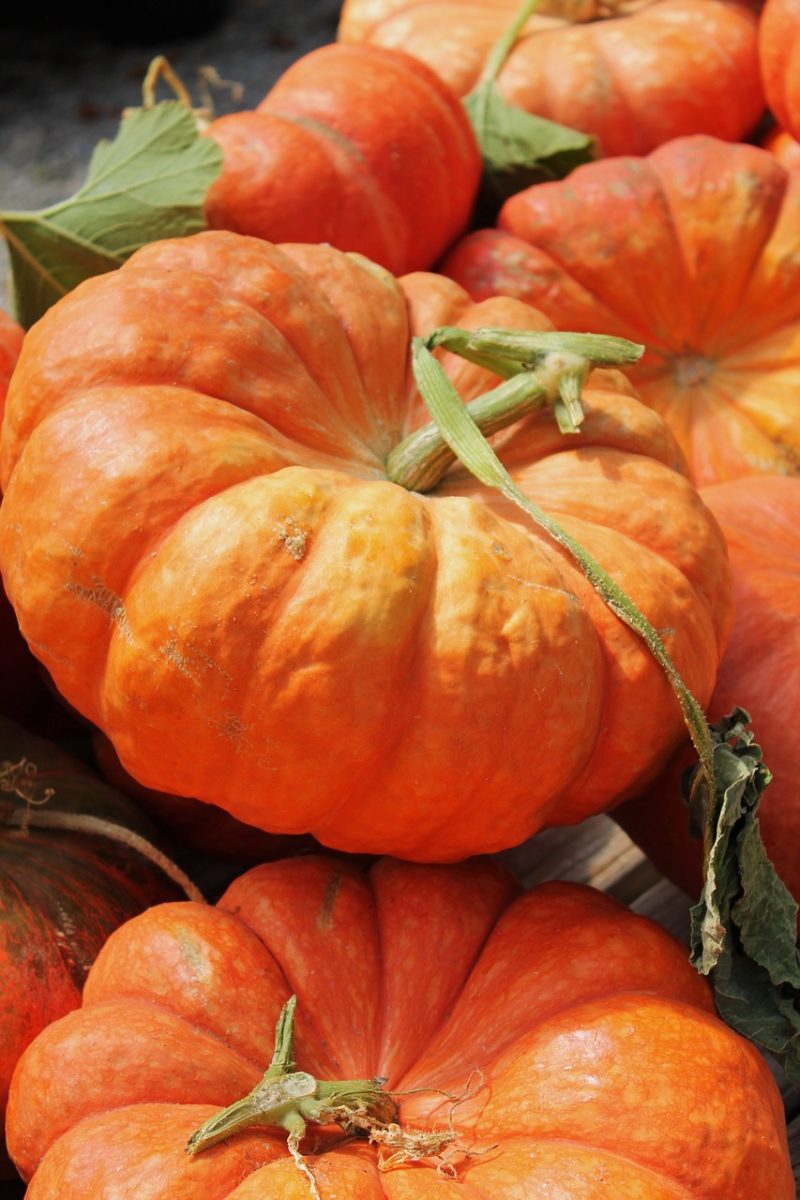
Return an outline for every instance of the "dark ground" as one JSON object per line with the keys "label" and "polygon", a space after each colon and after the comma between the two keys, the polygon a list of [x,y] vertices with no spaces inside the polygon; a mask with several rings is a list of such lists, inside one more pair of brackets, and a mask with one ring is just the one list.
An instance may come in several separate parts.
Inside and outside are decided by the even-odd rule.
{"label": "dark ground", "polygon": [[[31,210],[65,199],[83,183],[92,149],[99,139],[114,137],[122,108],[140,103],[142,81],[150,60],[160,53],[165,54],[189,88],[196,102],[201,102],[198,68],[213,66],[222,79],[242,85],[241,99],[235,100],[229,88],[214,89],[215,112],[254,107],[290,63],[315,46],[334,40],[340,4],[337,0],[305,0],[290,4],[280,0],[195,0],[191,5],[181,0],[140,0],[136,2],[77,0],[57,7],[44,0],[32,12],[0,13],[0,210]],[[5,248],[0,244],[0,307],[10,308]]]}

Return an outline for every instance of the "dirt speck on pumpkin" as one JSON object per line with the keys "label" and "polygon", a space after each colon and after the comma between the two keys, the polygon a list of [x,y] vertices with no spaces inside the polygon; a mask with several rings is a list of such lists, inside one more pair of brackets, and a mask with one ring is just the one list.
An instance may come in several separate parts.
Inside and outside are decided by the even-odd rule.
{"label": "dirt speck on pumpkin", "polygon": [[299,562],[304,558],[308,537],[308,533],[300,527],[294,518],[289,517],[278,523],[276,529],[278,537],[293,558]]}

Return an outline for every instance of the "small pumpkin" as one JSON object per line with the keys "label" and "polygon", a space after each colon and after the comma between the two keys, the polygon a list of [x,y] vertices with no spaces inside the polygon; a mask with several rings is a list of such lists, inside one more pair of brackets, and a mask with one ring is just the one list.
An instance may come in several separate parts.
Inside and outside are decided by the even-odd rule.
{"label": "small pumpkin", "polygon": [[769,107],[781,125],[796,139],[800,139],[800,0],[766,0],[759,23],[759,55],[764,89]]}
{"label": "small pumpkin", "polygon": [[[382,859],[365,874],[349,862],[318,856],[257,866],[232,884],[216,907],[186,903],[161,904],[129,922],[108,939],[87,980],[82,1008],[50,1026],[27,1051],[14,1076],[8,1119],[8,1144],[29,1187],[28,1200],[245,1200],[423,1198],[493,1195],[503,1200],[522,1195],[587,1200],[600,1194],[652,1200],[792,1200],[794,1193],[781,1100],[770,1071],[755,1049],[717,1019],[705,981],[690,968],[683,948],[659,927],[588,887],[554,882],[524,894],[504,870],[485,859],[443,868]],[[384,1079],[399,1105],[398,1125],[376,1116],[368,1123],[379,1145],[316,1136],[299,1143],[305,1160],[293,1161],[281,1130],[247,1127],[253,1108],[238,1102],[258,1084],[272,1053],[272,1027],[291,991],[297,995],[296,1067],[316,1080],[348,1079],[350,1110],[387,1101],[373,1080]],[[186,1140],[221,1107],[248,1108],[243,1130],[230,1121],[228,1140],[189,1156]]]}
{"label": "small pumpkin", "polygon": [[480,179],[481,157],[465,112],[454,94],[424,65],[399,51],[367,46],[333,45],[318,48],[291,64],[254,111],[237,112],[215,120],[206,131],[224,148],[223,170],[206,198],[206,214],[210,228],[231,230],[277,242],[326,242],[343,250],[361,252],[396,273],[428,268],[467,227]]}
{"label": "small pumpkin", "polygon": [[[45,1026],[79,1004],[86,973],[104,941],[115,927],[150,905],[187,894],[165,871],[168,861],[150,842],[152,829],[130,802],[94,777],[88,769],[50,743],[0,717],[0,1014],[0,1117],[4,1115],[11,1073],[23,1050]],[[144,856],[146,848],[157,861]]]}
{"label": "small pumpkin", "polygon": [[532,187],[505,202],[495,230],[481,230],[461,240],[442,267],[477,299],[499,293],[518,297],[541,308],[559,327],[615,333],[645,343],[647,353],[629,373],[643,400],[663,415],[679,440],[696,483],[703,485],[758,472],[794,475],[800,470],[800,368],[796,352],[800,332],[800,178],[763,149],[700,136],[672,141],[645,158],[625,157],[582,165],[564,181]]}
{"label": "small pumpkin", "polygon": [[[795,729],[800,701],[800,480],[761,475],[703,489],[702,496],[720,523],[728,543],[734,577],[735,620],[709,707],[710,719],[717,721],[738,705],[750,712],[754,734],[773,777],[759,805],[759,822],[767,852],[793,895],[800,901],[800,805],[797,782],[800,772],[800,743]],[[702,843],[689,836],[687,811],[681,801],[680,776],[693,760],[688,750],[680,753],[644,796],[619,808],[614,817],[671,880],[695,896],[702,885]]]}
{"label": "small pumpkin", "polygon": [[[728,0],[644,0],[601,2],[546,0],[528,22],[497,77],[498,88],[507,101],[524,110],[597,136],[603,155],[644,154],[669,139],[701,132],[736,142],[752,131],[764,108],[757,52],[757,16],[748,5]],[[345,43],[362,42],[401,49],[429,65],[460,96],[475,87],[490,50],[519,9],[519,0],[345,0],[338,36]]]}
{"label": "small pumpkin", "polygon": [[[425,495],[388,478],[387,457],[426,418],[408,371],[409,333],[452,324],[548,329],[542,314],[505,298],[476,306],[453,282],[421,273],[399,282],[371,262],[324,246],[277,246],[232,234],[212,232],[143,248],[118,271],[83,283],[29,331],[9,399],[3,438],[6,497],[0,513],[0,562],[23,632],[64,696],[111,739],[124,767],[144,786],[214,802],[245,822],[278,833],[312,833],[323,843],[351,851],[447,861],[516,844],[545,823],[572,823],[613,803],[661,767],[683,734],[679,705],[645,645],[609,612],[571,560],[546,534],[525,526],[507,500],[455,466]],[[660,419],[636,400],[620,374],[600,371],[586,392],[587,421],[566,445],[549,411],[540,408],[497,436],[497,445],[520,484],[596,553],[667,637],[669,648],[702,704],[710,693],[728,620],[728,570],[722,536],[683,475],[674,441]],[[465,400],[481,394],[493,380],[485,370],[450,355],[442,358]]]}

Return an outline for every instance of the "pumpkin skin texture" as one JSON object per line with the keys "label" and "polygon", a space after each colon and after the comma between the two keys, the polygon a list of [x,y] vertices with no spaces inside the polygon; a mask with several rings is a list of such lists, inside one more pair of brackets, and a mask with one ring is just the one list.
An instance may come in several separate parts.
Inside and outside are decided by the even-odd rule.
{"label": "pumpkin skin texture", "polygon": [[[475,306],[453,282],[421,273],[399,283],[368,261],[321,246],[273,246],[231,234],[211,233],[145,248],[117,273],[81,285],[27,335],[3,430],[7,494],[0,516],[0,561],[23,631],[67,699],[111,739],[125,769],[145,786],[211,801],[248,823],[279,833],[307,832],[336,849],[448,861],[518,843],[544,823],[572,823],[612,803],[661,768],[683,735],[679,707],[646,648],[607,609],[559,549],[463,470],[454,469],[425,497],[386,481],[385,456],[405,432],[425,419],[407,376],[408,332],[450,324],[547,328],[542,315],[508,298]],[[701,702],[710,695],[729,618],[729,572],[721,534],[678,467],[681,458],[664,423],[635,399],[620,374],[598,372],[587,392],[584,430],[567,444],[544,409],[498,435],[497,447],[520,484],[596,553],[667,637],[670,650]],[[450,356],[444,361],[465,400],[485,391],[493,377]]]}
{"label": "pumpkin skin texture", "polygon": [[476,297],[501,292],[537,305],[560,327],[613,332],[645,343],[647,353],[629,373],[642,398],[666,418],[686,454],[693,479],[701,486],[754,473],[797,474],[800,464],[800,285],[800,179],[762,149],[699,136],[673,141],[644,159],[628,157],[585,165],[561,182],[533,187],[511,198],[501,210],[497,230],[480,231],[459,243],[442,267]]}
{"label": "pumpkin skin texture", "polygon": [[[47,828],[36,825],[39,812],[57,820],[80,814],[100,818],[149,837],[151,828],[130,802],[95,778],[83,765],[44,740],[23,731],[11,721],[0,719],[0,1117],[4,1116],[11,1074],[23,1050],[46,1025],[79,1005],[83,983],[95,955],[114,928],[150,905],[183,895],[159,868],[131,847],[84,829]],[[42,810],[33,810],[27,834],[9,823],[26,805],[13,786],[24,792],[24,777],[33,782],[33,795],[40,798],[45,787],[54,788],[55,794]],[[33,777],[13,768],[26,762],[36,770]],[[4,1166],[4,1152],[0,1144],[0,1172]]]}
{"label": "pumpkin skin texture", "polygon": [[238,112],[213,121],[207,132],[224,148],[223,171],[208,193],[206,211],[209,226],[281,242],[326,242],[346,251],[359,251],[397,274],[430,267],[467,226],[481,174],[480,152],[465,112],[455,95],[426,66],[400,52],[376,47],[328,45],[302,57],[284,73],[255,111]]}
{"label": "pumpkin skin texture", "polygon": [[795,139],[800,139],[800,2],[796,0],[767,0],[759,22],[759,53],[763,84],[769,107],[779,122]]}
{"label": "pumpkin skin texture", "polygon": [[[737,142],[752,130],[764,108],[757,53],[757,17],[745,5],[717,0],[660,0],[611,6],[616,14],[609,20],[603,15],[609,6],[581,4],[569,10],[556,0],[532,18],[501,69],[496,81],[503,97],[517,107],[596,136],[603,155],[644,154],[670,139],[700,132]],[[344,43],[365,41],[404,50],[428,65],[461,96],[475,87],[489,51],[517,13],[517,0],[346,0],[338,36]]]}
{"label": "pumpkin skin texture", "polygon": [[[796,783],[800,772],[800,747],[796,733],[796,716],[800,700],[800,480],[766,477],[755,477],[703,489],[703,497],[718,519],[727,538],[734,575],[735,621],[708,710],[711,720],[717,720],[739,705],[749,712],[756,738],[773,777],[759,805],[759,822],[767,852],[793,895],[800,900],[800,807]],[[680,775],[692,761],[688,749],[676,758],[643,797],[621,807],[614,816],[668,877],[691,894],[698,894],[702,879],[702,844],[689,836],[687,812],[680,798]]]}
{"label": "pumpkin skin texture", "polygon": [[[183,1149],[188,1133],[215,1110],[254,1087],[271,1056],[271,1027],[290,991],[298,995],[297,1066],[321,1078],[388,1078],[387,1088],[420,1093],[399,1097],[402,1124],[411,1128],[446,1129],[451,1110],[460,1145],[478,1152],[461,1159],[459,1182],[443,1180],[433,1162],[408,1164],[377,1176],[374,1147],[346,1145],[309,1160],[323,1198],[556,1195],[566,1200],[588,1200],[602,1193],[659,1200],[786,1200],[794,1194],[778,1090],[758,1053],[715,1018],[705,982],[690,969],[683,949],[661,929],[602,894],[580,885],[551,883],[524,895],[498,865],[480,860],[445,868],[381,860],[365,875],[351,864],[320,856],[258,866],[233,883],[215,909],[186,902],[156,906],[109,938],[89,977],[81,1010],[50,1026],[27,1052],[14,1077],[8,1123],[9,1144],[25,1179],[33,1176],[27,1200],[134,1200],[305,1197],[309,1184],[287,1156],[285,1137],[267,1130],[243,1134],[189,1159]],[[455,1106],[430,1088],[465,1097],[478,1071],[487,1085]],[[68,1095],[54,1084],[70,1078]]]}

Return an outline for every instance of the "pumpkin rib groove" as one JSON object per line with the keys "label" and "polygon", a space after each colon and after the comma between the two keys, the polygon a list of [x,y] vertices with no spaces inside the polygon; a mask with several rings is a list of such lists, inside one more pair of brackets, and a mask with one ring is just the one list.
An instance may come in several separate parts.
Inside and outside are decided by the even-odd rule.
{"label": "pumpkin rib groove", "polygon": [[[611,314],[617,335],[645,345],[647,354],[653,339],[648,339],[649,330],[645,324],[639,325],[636,319],[627,314],[622,315],[617,308],[612,306],[607,299],[598,299],[593,290],[584,279],[575,275],[575,281],[585,295],[589,297],[593,304],[599,304]],[[559,272],[571,277],[573,273],[566,259],[559,255],[550,243],[546,247],[538,246],[534,248],[553,263]],[[502,210],[498,220],[498,229],[515,237],[521,236],[516,229],[512,229],[504,220]],[[605,332],[603,316],[586,328],[586,332]],[[551,184],[546,183],[535,186],[546,189]]]}
{"label": "pumpkin rib groove", "polygon": [[[248,1052],[244,1048],[234,1044],[220,1033],[211,1027],[200,1023],[203,1014],[198,1008],[191,1017],[162,1001],[157,995],[129,995],[120,994],[92,1001],[90,1005],[83,1005],[93,1010],[114,1009],[129,1006],[136,1011],[145,1013],[150,1009],[164,1013],[188,1029],[201,1040],[209,1039],[224,1048],[227,1052],[251,1066],[258,1072],[263,1072],[269,1063]],[[287,983],[287,994],[292,992]]]}
{"label": "pumpkin rib groove", "polygon": [[371,203],[377,196],[382,203],[373,205],[377,232],[382,244],[379,261],[386,263],[389,270],[402,259],[395,250],[398,226],[402,229],[406,223],[394,198],[387,192],[379,187],[369,171],[368,164],[360,147],[350,138],[332,125],[326,124],[322,119],[286,112],[278,108],[255,109],[257,115],[282,121],[305,132],[313,138],[317,146],[332,165],[334,172],[347,177],[349,187],[357,183],[361,194]]}
{"label": "pumpkin rib groove", "polygon": [[[660,151],[656,150],[653,154],[652,172],[658,183],[661,196],[670,215],[671,225],[675,235],[674,242],[680,253],[690,297],[694,297],[691,289],[698,272],[687,257],[686,239],[680,234],[683,227],[688,233],[686,218],[680,220],[676,202],[686,203],[683,196],[675,195],[670,186],[670,175],[661,165]],[[764,252],[772,238],[778,218],[776,222],[761,232],[758,244],[749,246],[747,271],[737,285],[737,302],[740,306],[745,302],[749,288],[759,267]],[[731,318],[726,317],[721,324],[717,323],[714,329],[700,329],[700,339],[703,343],[703,354],[715,357],[727,357],[724,328]],[[693,326],[704,319],[703,313],[696,313]],[[673,344],[667,357],[674,357],[677,348]]]}
{"label": "pumpkin rib groove", "polygon": [[[435,1040],[446,1026],[461,993],[468,985],[474,971],[503,916],[520,894],[512,889],[501,906],[496,909],[492,920],[487,921],[482,937],[475,941],[469,964],[463,964],[461,979],[452,979],[452,989],[446,1003],[443,1007],[438,1022],[428,1027],[425,1039],[415,1046],[414,1060],[424,1059]],[[386,990],[386,956],[384,952],[385,933],[382,918],[384,911],[381,901],[380,879],[376,880],[383,860],[379,860],[367,873],[374,898],[374,909],[381,963],[381,982],[380,1011],[382,1016],[378,1042],[379,1048],[379,1063],[385,1063],[388,1051],[386,1042],[388,1021],[391,1016],[384,1001]],[[403,1075],[407,1073],[407,1069],[399,1072],[398,1084],[402,1082]]]}
{"label": "pumpkin rib groove", "polygon": [[[331,379],[318,365],[316,360],[307,361],[280,321],[280,314],[270,310],[269,314],[258,307],[250,296],[239,289],[230,301],[223,290],[231,284],[227,278],[221,279],[210,271],[189,266],[184,271],[212,286],[223,310],[232,309],[231,316],[236,319],[235,306],[240,306],[255,317],[273,340],[277,341],[298,373],[298,383],[316,393],[320,400],[307,406],[309,411],[334,412],[340,417],[349,413],[342,388],[332,388]],[[371,466],[380,468],[380,462],[371,446],[353,426],[351,421],[341,420],[337,423],[337,433],[346,439],[336,457],[355,455]],[[296,284],[301,275],[304,294],[315,293],[315,300],[328,319],[336,318],[327,297],[320,295],[308,273],[287,255],[271,247],[279,268],[285,263],[290,265],[289,275]],[[319,449],[313,442],[302,442],[266,418],[263,413],[243,402],[208,390],[201,392],[192,384],[190,389],[230,404],[261,419],[267,428],[275,428],[280,436],[312,452]],[[126,263],[123,268],[129,280],[137,271],[145,279],[151,278],[154,269],[150,264],[151,255],[144,254],[142,262],[133,265]],[[330,428],[325,424],[307,424],[303,425],[306,433],[316,432],[330,438]],[[259,394],[271,389],[271,385],[261,376]],[[350,340],[345,338],[351,356]],[[356,455],[359,448],[363,455]]]}
{"label": "pumpkin rib groove", "polygon": [[[387,768],[407,737],[407,720],[398,712],[401,696],[414,696],[417,666],[426,653],[435,633],[434,607],[440,562],[438,530],[431,505],[426,502],[427,498],[416,493],[409,493],[419,501],[418,506],[426,532],[429,557],[428,578],[425,603],[417,606],[414,628],[404,630],[405,650],[402,660],[398,662],[398,672],[402,674],[403,688],[400,692],[392,688],[395,724],[393,733],[382,740],[374,755],[369,769],[360,771],[355,786],[362,789],[366,800],[359,806],[354,805],[352,792],[343,795],[326,809],[323,818],[315,822],[311,834],[324,843],[326,831],[339,829],[343,810],[355,810],[362,819],[368,814],[376,780]],[[396,486],[386,480],[388,486]],[[403,708],[409,707],[404,701]]]}

